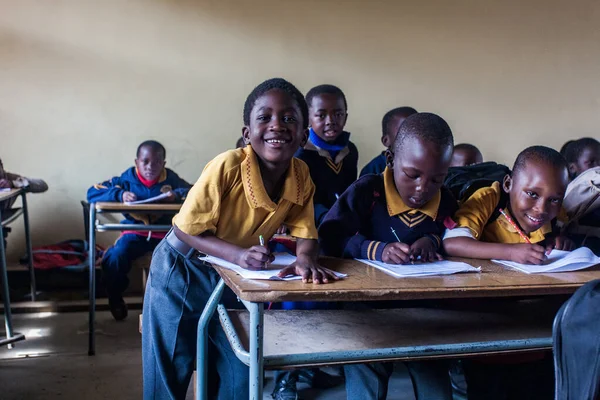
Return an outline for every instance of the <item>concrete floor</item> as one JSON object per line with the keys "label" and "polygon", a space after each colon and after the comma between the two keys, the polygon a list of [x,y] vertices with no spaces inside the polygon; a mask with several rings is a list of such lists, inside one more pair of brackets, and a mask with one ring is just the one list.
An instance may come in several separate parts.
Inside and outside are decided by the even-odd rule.
{"label": "concrete floor", "polygon": [[[0,347],[0,397],[4,400],[53,399],[83,399],[90,400],[111,399],[142,399],[141,337],[138,331],[138,320],[139,310],[130,310],[130,317],[122,322],[115,322],[108,311],[97,312],[97,356],[87,357],[87,312],[13,314],[13,329],[26,335],[27,340],[17,343],[15,348]],[[388,398],[392,400],[413,400],[412,386],[405,370],[400,367],[393,375]],[[341,400],[346,398],[343,385],[326,391],[316,391],[300,385],[300,397],[306,400],[320,399]],[[272,374],[268,372],[264,399],[270,399],[273,383]],[[191,386],[186,399],[193,399]]]}

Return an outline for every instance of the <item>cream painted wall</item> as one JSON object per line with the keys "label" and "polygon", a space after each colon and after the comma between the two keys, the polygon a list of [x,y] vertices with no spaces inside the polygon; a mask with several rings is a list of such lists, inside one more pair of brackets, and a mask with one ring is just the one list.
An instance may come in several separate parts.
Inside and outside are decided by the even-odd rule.
{"label": "cream painted wall", "polygon": [[[458,142],[469,141],[481,147],[485,158],[511,163],[518,151],[528,145],[541,143],[557,147],[570,137],[598,136],[600,96],[600,3],[596,0],[533,0],[477,1],[473,0],[371,1],[347,0],[255,0],[251,1],[83,0],[0,0],[0,156],[8,170],[46,179],[51,188],[48,194],[30,197],[34,245],[83,235],[80,201],[91,184],[121,172],[133,162],[136,145],[146,138],[158,139],[168,147],[168,164],[190,181],[195,181],[208,159],[233,146],[242,126],[241,111],[246,96],[257,83],[272,76],[284,76],[305,91],[315,84],[334,83],[347,93],[350,115],[348,126],[361,153],[361,166],[379,152],[380,118],[389,109],[403,104],[438,113],[448,120]],[[12,257],[23,252],[21,226],[17,223],[9,244]]]}

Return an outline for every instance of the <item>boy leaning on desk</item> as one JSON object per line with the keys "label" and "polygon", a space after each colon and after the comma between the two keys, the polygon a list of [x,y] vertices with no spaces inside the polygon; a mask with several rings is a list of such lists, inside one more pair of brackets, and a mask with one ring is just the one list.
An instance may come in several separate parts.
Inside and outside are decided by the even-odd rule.
{"label": "boy leaning on desk", "polygon": [[[171,170],[165,167],[166,151],[163,145],[156,141],[148,140],[138,146],[135,162],[135,166],[128,169],[120,176],[92,186],[87,193],[87,202],[122,202],[126,203],[147,200],[160,196],[160,201],[169,203],[182,202],[192,186]],[[165,232],[152,232],[124,231],[117,240],[105,253],[102,260],[103,275],[108,297],[110,310],[116,321],[125,319],[127,315],[127,306],[123,298],[123,294],[129,283],[128,274],[134,261],[155,248],[165,235]],[[171,225],[171,215],[124,214],[125,218],[121,223],[130,224],[152,224]]]}

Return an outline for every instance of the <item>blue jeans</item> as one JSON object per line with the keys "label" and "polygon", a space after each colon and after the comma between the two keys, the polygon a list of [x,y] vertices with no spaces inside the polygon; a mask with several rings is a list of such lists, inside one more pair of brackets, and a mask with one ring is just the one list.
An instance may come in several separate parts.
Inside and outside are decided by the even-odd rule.
{"label": "blue jeans", "polygon": [[[144,399],[184,399],[194,367],[196,348],[197,325],[203,309],[219,278],[214,269],[194,257],[187,258],[178,252],[163,239],[154,251],[143,305],[142,350]],[[249,396],[248,368],[235,356],[215,314],[209,324],[209,377],[208,398],[232,400],[247,400]],[[235,304],[235,297],[231,291],[226,288],[221,302],[229,308]]]}
{"label": "blue jeans", "polygon": [[[372,363],[368,364],[345,365],[344,369],[346,380],[347,399],[385,400],[387,396],[389,379],[393,371],[393,363]],[[405,363],[410,375],[416,400],[452,400],[452,392],[447,363],[443,361],[414,361]]]}
{"label": "blue jeans", "polygon": [[129,281],[128,274],[131,269],[133,261],[152,251],[158,244],[161,240],[152,238],[148,241],[146,236],[128,233],[121,236],[104,254],[102,261],[103,278],[109,298],[120,298],[129,285]]}

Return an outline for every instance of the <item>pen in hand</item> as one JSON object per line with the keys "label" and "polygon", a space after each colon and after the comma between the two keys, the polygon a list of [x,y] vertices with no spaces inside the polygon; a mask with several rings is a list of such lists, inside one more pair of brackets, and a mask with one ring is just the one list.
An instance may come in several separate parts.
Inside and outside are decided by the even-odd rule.
{"label": "pen in hand", "polygon": [[[259,242],[260,246],[262,246],[266,248],[264,239],[263,235],[259,235]],[[266,269],[269,263],[269,261],[268,261],[264,263],[263,268]],[[270,253],[268,256],[270,257]]]}

